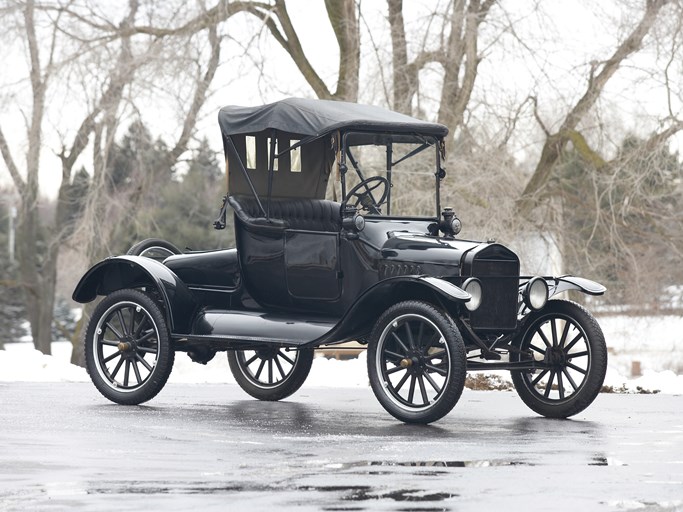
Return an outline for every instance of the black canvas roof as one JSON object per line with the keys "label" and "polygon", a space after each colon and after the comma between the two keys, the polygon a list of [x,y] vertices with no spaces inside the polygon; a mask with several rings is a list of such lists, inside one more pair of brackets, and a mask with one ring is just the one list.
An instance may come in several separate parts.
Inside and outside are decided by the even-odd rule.
{"label": "black canvas roof", "polygon": [[219,111],[219,124],[224,135],[251,134],[258,133],[268,129],[273,129],[308,136],[318,137],[345,128],[360,130],[406,133],[413,133],[443,137],[448,133],[448,129],[440,124],[422,121],[409,116],[378,107],[338,101],[290,98],[262,106],[253,107],[227,106]]}

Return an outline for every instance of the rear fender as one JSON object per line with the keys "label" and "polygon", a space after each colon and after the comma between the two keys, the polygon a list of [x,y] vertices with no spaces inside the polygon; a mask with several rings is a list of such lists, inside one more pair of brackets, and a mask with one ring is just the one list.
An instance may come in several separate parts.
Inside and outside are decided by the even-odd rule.
{"label": "rear fender", "polygon": [[197,305],[189,289],[174,273],[160,262],[146,257],[126,255],[108,258],[98,263],[88,270],[79,282],[75,289],[72,297],[75,302],[86,303],[92,301],[99,295],[106,295],[120,289],[128,288],[153,287],[157,289],[164,302],[167,321],[171,331],[175,334],[188,334]]}
{"label": "rear fender", "polygon": [[407,300],[420,300],[447,306],[454,303],[464,304],[471,299],[471,295],[460,288],[447,281],[433,277],[413,275],[404,275],[383,280],[366,290],[348,310],[336,326],[325,335],[312,343],[317,346],[325,343],[346,341],[352,339],[365,338],[370,332],[379,316],[392,305]]}

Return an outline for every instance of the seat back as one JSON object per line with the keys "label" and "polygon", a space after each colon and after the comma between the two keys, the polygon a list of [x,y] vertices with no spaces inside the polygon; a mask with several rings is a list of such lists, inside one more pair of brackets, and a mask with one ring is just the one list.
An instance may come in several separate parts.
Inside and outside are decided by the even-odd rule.
{"label": "seat back", "polygon": [[309,199],[271,199],[269,206],[266,201],[262,201],[263,207],[270,210],[270,222],[268,222],[258,206],[257,202],[253,197],[239,196],[231,196],[228,200],[239,218],[248,225],[255,226],[265,226],[269,224],[273,227],[287,228],[297,230],[339,232],[341,219],[340,210],[340,204],[329,200]]}

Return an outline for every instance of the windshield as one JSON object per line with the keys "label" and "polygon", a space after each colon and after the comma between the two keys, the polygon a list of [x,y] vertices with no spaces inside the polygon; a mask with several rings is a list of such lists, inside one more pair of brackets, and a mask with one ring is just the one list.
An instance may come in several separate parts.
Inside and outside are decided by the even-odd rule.
{"label": "windshield", "polygon": [[[374,201],[379,202],[382,195],[386,196],[379,209],[381,215],[408,217],[434,217],[436,213],[436,181],[435,174],[438,167],[437,140],[432,137],[397,135],[350,133],[345,136],[346,145],[345,162],[348,170],[345,176],[347,195],[363,180],[374,180],[368,183],[372,191]],[[366,215],[378,214],[372,207],[364,207],[363,195],[368,189],[361,185],[357,192],[361,194],[359,205],[360,213]],[[338,180],[334,180],[336,189],[333,194],[341,201],[341,186]],[[385,195],[384,179],[390,186]],[[352,204],[359,198],[349,198]]]}

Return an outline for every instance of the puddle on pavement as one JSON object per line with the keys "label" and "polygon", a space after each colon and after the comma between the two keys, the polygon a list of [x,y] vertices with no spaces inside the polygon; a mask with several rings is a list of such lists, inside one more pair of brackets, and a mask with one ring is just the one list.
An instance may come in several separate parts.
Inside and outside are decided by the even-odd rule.
{"label": "puddle on pavement", "polygon": [[627,466],[628,464],[623,463],[623,462],[613,458],[600,455],[593,457],[588,465],[591,466]]}
{"label": "puddle on pavement", "polygon": [[415,489],[410,489],[386,491],[380,491],[368,486],[304,486],[296,489],[304,491],[329,492],[338,492],[345,493],[341,498],[342,501],[349,501],[358,502],[383,499],[388,499],[399,502],[434,502],[460,496],[458,494],[443,492],[431,492]]}
{"label": "puddle on pavement", "polygon": [[[420,506],[413,506],[409,507],[402,507],[394,509],[399,512],[447,512],[452,509],[441,506],[436,507],[432,506],[428,507]],[[364,511],[369,509],[363,507],[353,506],[349,507],[343,506],[330,506],[328,507],[322,507],[321,510],[328,512],[341,512]]]}
{"label": "puddle on pavement", "polygon": [[[325,510],[363,510],[363,507],[353,506],[343,506],[342,503],[359,503],[368,501],[387,500],[395,502],[420,503],[429,503],[440,502],[460,495],[448,492],[438,492],[415,489],[384,490],[364,485],[353,486],[337,485],[322,486],[310,485],[281,489],[277,487],[254,485],[208,485],[204,483],[138,482],[118,482],[109,486],[92,486],[85,489],[86,493],[92,495],[105,494],[176,494],[180,495],[195,494],[230,494],[244,492],[273,492],[282,491],[332,493],[337,494],[338,504],[328,506]],[[421,508],[405,508],[399,510],[449,510],[443,507],[435,508]]]}
{"label": "puddle on pavement", "polygon": [[[331,469],[348,469],[374,467],[427,467],[462,468],[469,467],[473,468],[511,466],[533,466],[534,464],[522,461],[493,459],[493,460],[446,461],[435,460],[433,461],[360,461],[356,462],[327,464],[325,467]],[[443,474],[438,471],[433,474]]]}
{"label": "puddle on pavement", "polygon": [[191,494],[211,494],[234,493],[246,490],[243,486],[233,485],[209,485],[200,483],[190,484],[163,482],[119,482],[107,487],[91,487],[87,489],[87,494]]}
{"label": "puddle on pavement", "polygon": [[361,501],[383,499],[390,499],[396,501],[422,502],[439,501],[458,496],[457,494],[441,492],[433,493],[427,493],[424,491],[412,489],[389,491],[386,492],[378,491],[369,486],[307,486],[298,488],[299,490],[325,492],[344,492],[348,493],[342,499],[348,501]]}

